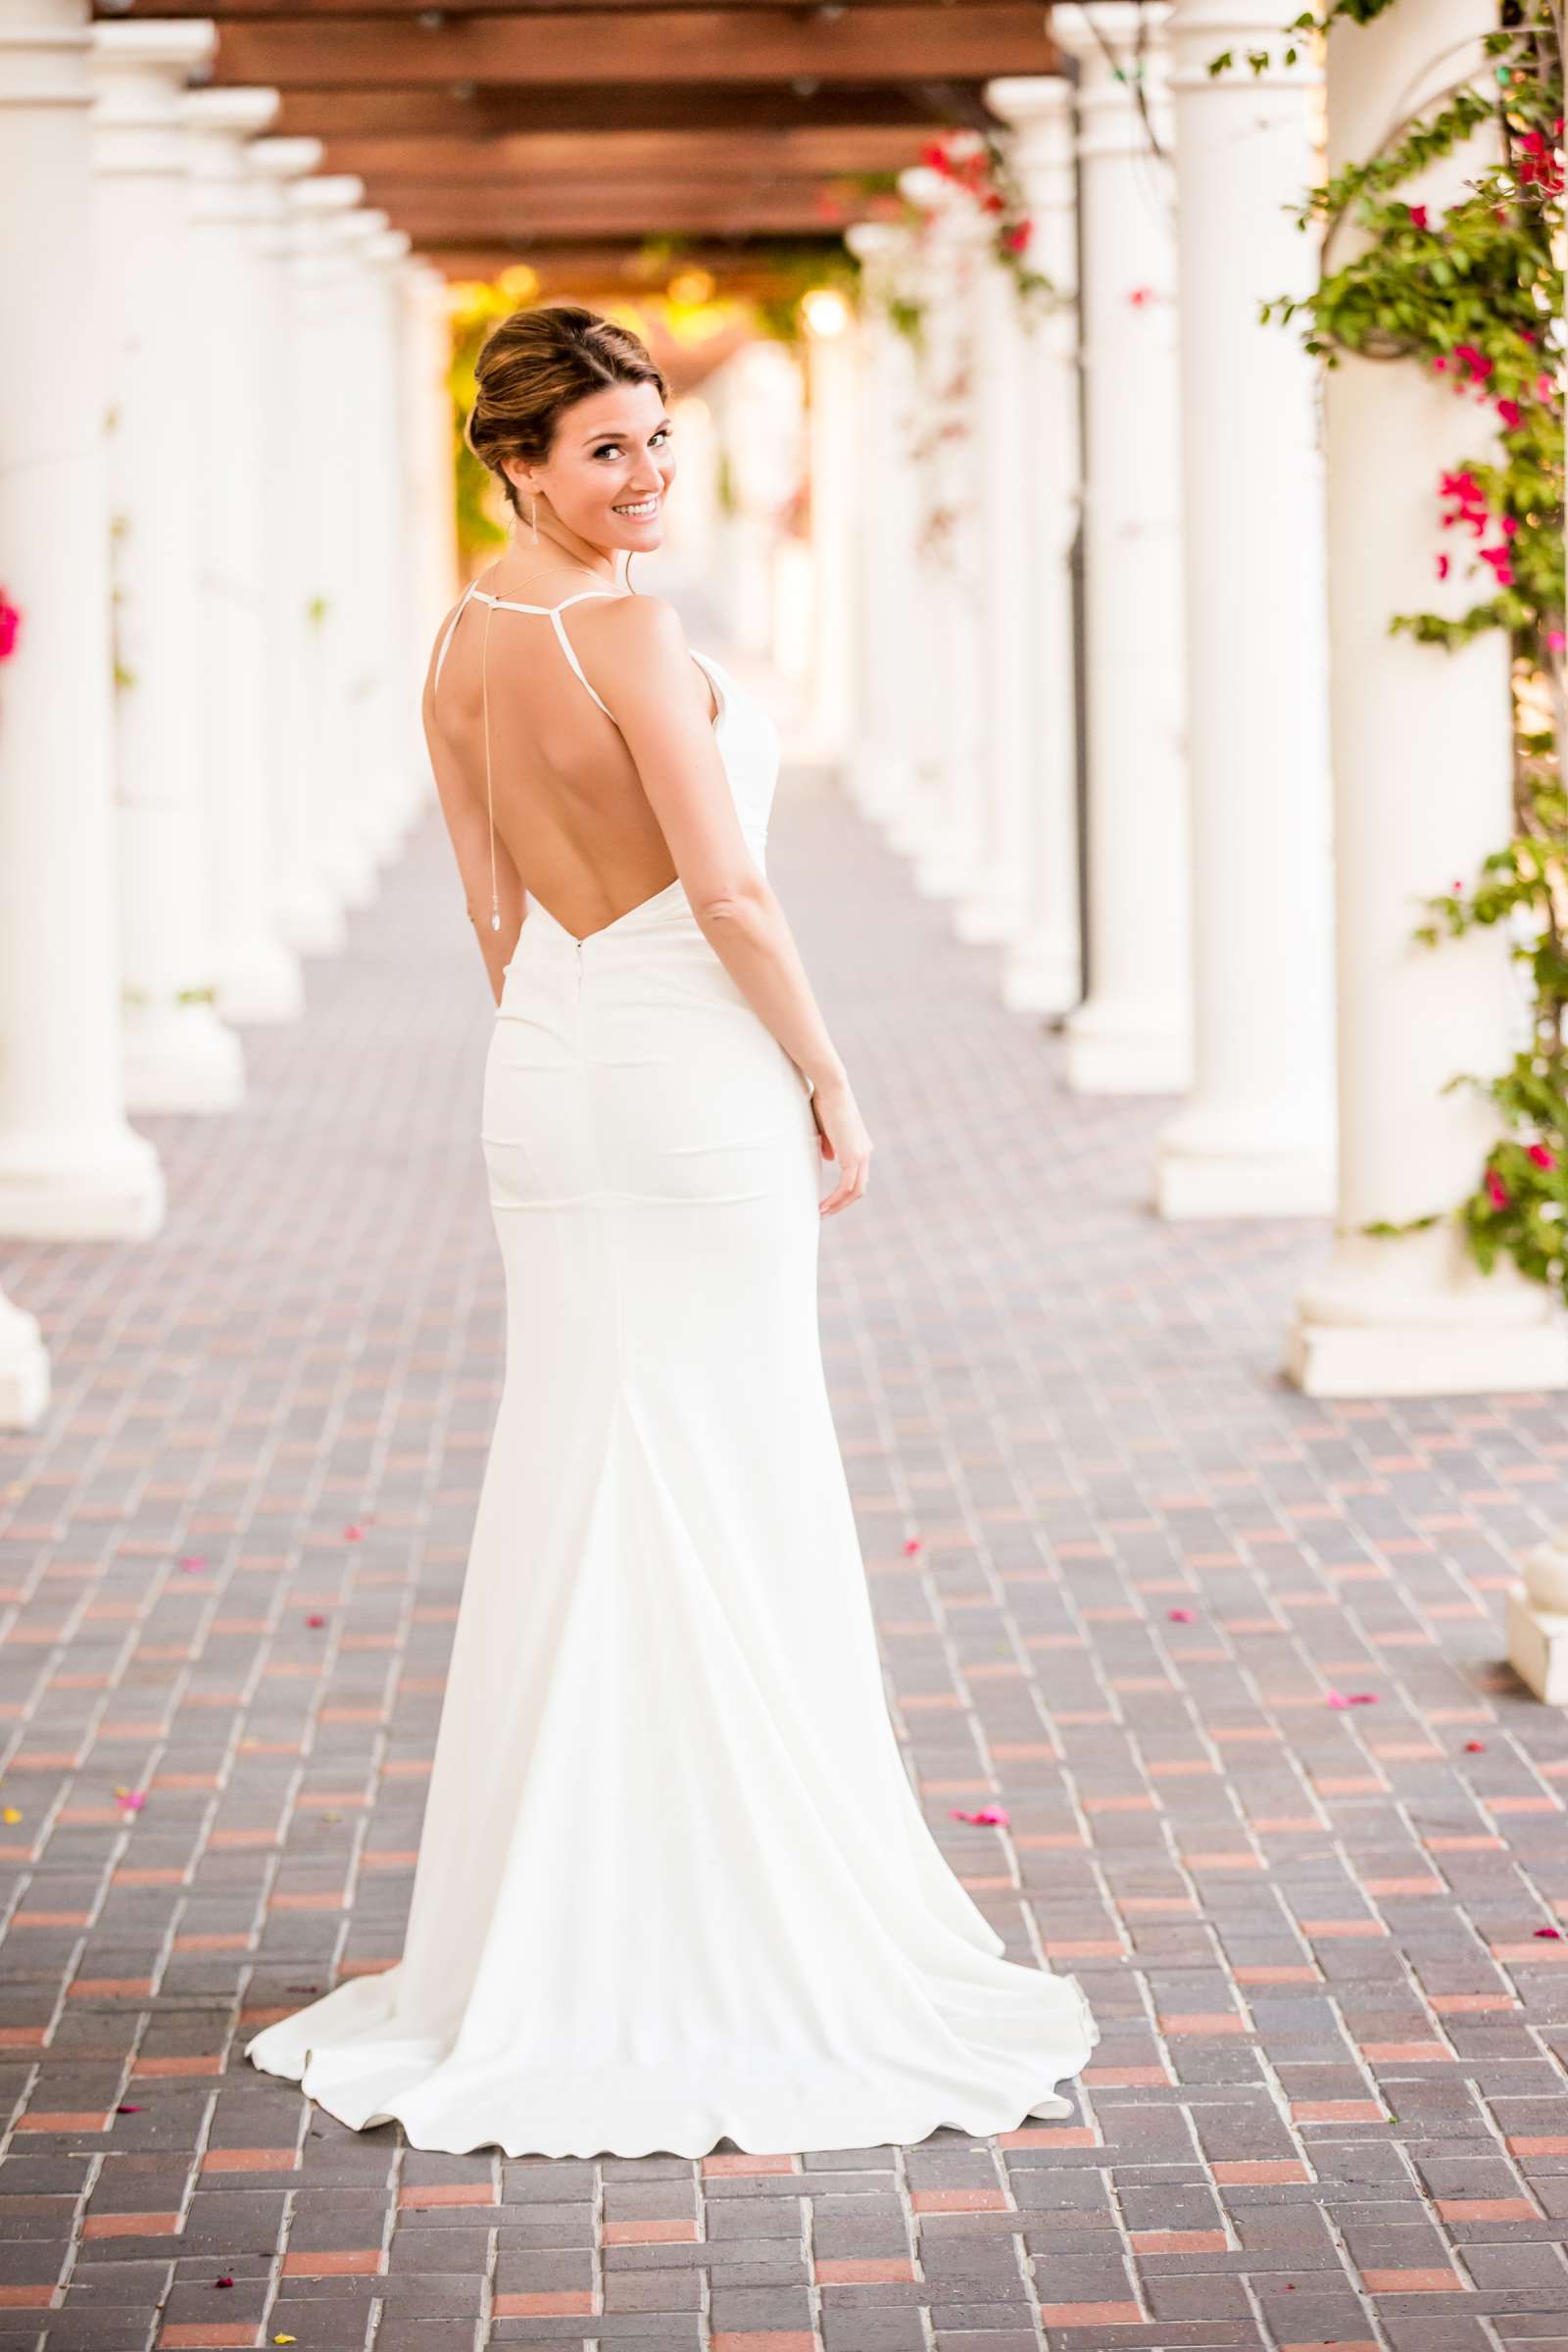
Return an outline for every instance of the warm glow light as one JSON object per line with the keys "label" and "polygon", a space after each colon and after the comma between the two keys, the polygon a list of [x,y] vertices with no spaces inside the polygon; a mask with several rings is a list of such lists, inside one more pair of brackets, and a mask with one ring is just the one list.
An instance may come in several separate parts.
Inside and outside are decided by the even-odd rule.
{"label": "warm glow light", "polygon": [[845,298],[833,288],[818,287],[808,291],[802,299],[801,308],[808,330],[818,339],[832,339],[844,333],[849,323],[850,312]]}
{"label": "warm glow light", "polygon": [[509,267],[501,272],[495,281],[506,299],[520,306],[533,298],[538,292],[541,282],[538,272],[529,265],[517,264]]}
{"label": "warm glow light", "polygon": [[695,269],[681,271],[671,277],[666,290],[668,299],[678,305],[700,306],[710,301],[714,291],[715,280],[710,272]]}

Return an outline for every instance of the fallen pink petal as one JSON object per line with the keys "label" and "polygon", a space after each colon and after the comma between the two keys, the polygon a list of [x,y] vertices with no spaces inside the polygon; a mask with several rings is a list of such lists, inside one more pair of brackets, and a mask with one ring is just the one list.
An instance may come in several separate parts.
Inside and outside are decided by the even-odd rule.
{"label": "fallen pink petal", "polygon": [[1191,1609],[1178,1607],[1167,1610],[1167,1618],[1169,1622],[1183,1624],[1195,1622],[1196,1612]]}
{"label": "fallen pink petal", "polygon": [[1010,1825],[1010,1815],[1006,1809],[999,1806],[986,1806],[972,1811],[956,1807],[950,1808],[950,1817],[975,1826],[999,1826],[1005,1827]]}

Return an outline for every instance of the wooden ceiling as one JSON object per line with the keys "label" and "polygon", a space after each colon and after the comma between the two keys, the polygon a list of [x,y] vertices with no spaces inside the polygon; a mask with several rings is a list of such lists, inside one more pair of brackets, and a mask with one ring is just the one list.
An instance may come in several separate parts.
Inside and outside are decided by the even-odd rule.
{"label": "wooden ceiling", "polygon": [[487,274],[526,261],[548,294],[648,290],[650,269],[698,268],[736,291],[837,240],[846,223],[902,210],[887,184],[942,129],[990,122],[982,85],[994,75],[1050,73],[1056,65],[1044,6],[991,0],[828,0],[822,6],[778,6],[775,0],[725,0],[721,6],[630,6],[621,0],[465,0],[459,8],[383,0],[120,0],[101,15],[214,17],[220,27],[214,80],[279,88],[284,100],[273,130],[324,140],[323,170],[358,173],[367,198],[451,274]]}

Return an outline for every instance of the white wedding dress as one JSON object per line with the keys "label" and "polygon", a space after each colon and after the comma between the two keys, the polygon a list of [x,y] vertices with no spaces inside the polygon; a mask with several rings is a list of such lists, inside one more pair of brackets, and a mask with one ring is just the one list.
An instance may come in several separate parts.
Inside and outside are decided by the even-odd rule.
{"label": "white wedding dress", "polygon": [[[416,2148],[570,2156],[810,2151],[918,2141],[942,2125],[984,2135],[1064,2109],[1054,2088],[1082,2068],[1097,2034],[1077,1981],[1014,1962],[940,1853],[906,1776],[887,1710],[861,1556],[824,1382],[815,1301],[822,1162],[806,1081],[721,965],[676,882],[581,943],[536,904],[527,914],[495,1018],[483,1089],[482,1139],[509,1297],[506,1373],[460,1605],[402,1959],[260,2029],[245,2053],[355,2130],[396,2119]],[[763,706],[717,662],[698,655],[720,700],[715,735],[751,852],[762,864],[778,745]],[[580,677],[558,607],[551,623]]]}

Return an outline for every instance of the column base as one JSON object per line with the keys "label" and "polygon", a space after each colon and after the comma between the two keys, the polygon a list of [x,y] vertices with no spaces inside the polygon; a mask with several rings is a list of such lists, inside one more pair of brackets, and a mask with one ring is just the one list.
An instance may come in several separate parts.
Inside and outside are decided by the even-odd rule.
{"label": "column base", "polygon": [[1531,1599],[1524,1584],[1511,1591],[1506,1610],[1507,1661],[1537,1698],[1549,1706],[1568,1706],[1568,1615],[1544,1609]]}
{"label": "column base", "polygon": [[1234,1217],[1331,1216],[1337,1200],[1337,1168],[1326,1112],[1322,1141],[1291,1134],[1300,1118],[1233,1115],[1220,1117],[1195,1110],[1181,1113],[1164,1127],[1157,1142],[1156,1203],[1159,1215],[1171,1220]]}
{"label": "column base", "polygon": [[219,982],[217,1006],[220,1019],[241,1023],[283,1023],[299,1019],[305,1008],[303,982],[297,957],[278,942],[260,940],[228,960]]}
{"label": "column base", "polygon": [[1464,1395],[1568,1388],[1568,1330],[1548,1322],[1486,1327],[1457,1324],[1447,1327],[1426,1323],[1350,1324],[1316,1321],[1299,1311],[1288,1335],[1286,1374],[1307,1396],[1350,1398]]}
{"label": "column base", "polygon": [[1051,934],[1037,930],[1011,940],[1003,962],[1000,987],[1003,1004],[1010,1010],[1059,1016],[1072,1012],[1081,1000],[1081,960],[1076,949]]}
{"label": "column base", "polygon": [[915,855],[913,877],[916,893],[925,898],[939,900],[959,899],[973,894],[985,878],[977,867],[972,838],[947,822],[939,822],[926,830]]}
{"label": "column base", "polygon": [[956,937],[966,944],[1001,946],[1019,936],[1027,915],[1021,893],[994,880],[961,899],[955,908],[953,925]]}
{"label": "column base", "polygon": [[159,1231],[167,1203],[161,1168],[152,1143],[126,1126],[113,1122],[102,1129],[64,1135],[21,1132],[0,1139],[0,1236],[15,1240],[141,1240]]}
{"label": "column base", "polygon": [[243,1100],[245,1079],[242,1050],[237,1036],[223,1025],[208,1003],[151,1007],[132,1005],[126,1013],[123,1046],[124,1100],[131,1112],[215,1112],[232,1109]]}
{"label": "column base", "polygon": [[0,1429],[19,1430],[33,1427],[47,1407],[50,1396],[50,1362],[36,1319],[0,1296]]}
{"label": "column base", "polygon": [[1561,1534],[1537,1546],[1526,1558],[1524,1582],[1510,1592],[1507,1616],[1507,1652],[1510,1665],[1539,1699],[1551,1705],[1568,1705],[1568,1538]]}
{"label": "column base", "polygon": [[342,906],[318,878],[313,877],[288,885],[277,901],[276,919],[279,933],[287,947],[302,956],[341,954],[346,942],[346,928]]}
{"label": "column base", "polygon": [[1185,1094],[1191,1082],[1191,1054],[1187,1040],[1172,1027],[1168,1012],[1152,1007],[1099,1005],[1090,1000],[1070,1014],[1064,1025],[1067,1043],[1066,1079],[1071,1091],[1089,1094],[1121,1095]]}

